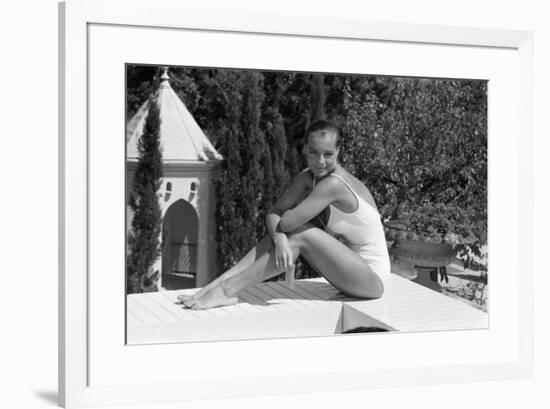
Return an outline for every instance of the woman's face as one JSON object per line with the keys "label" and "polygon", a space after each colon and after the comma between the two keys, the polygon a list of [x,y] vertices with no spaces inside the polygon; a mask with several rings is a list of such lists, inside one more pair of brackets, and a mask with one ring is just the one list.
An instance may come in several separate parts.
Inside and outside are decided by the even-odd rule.
{"label": "woman's face", "polygon": [[336,146],[336,133],[328,131],[323,133],[317,132],[310,134],[304,147],[304,151],[309,169],[311,170],[315,177],[320,178],[328,175],[336,168],[337,162],[337,158],[339,150]]}

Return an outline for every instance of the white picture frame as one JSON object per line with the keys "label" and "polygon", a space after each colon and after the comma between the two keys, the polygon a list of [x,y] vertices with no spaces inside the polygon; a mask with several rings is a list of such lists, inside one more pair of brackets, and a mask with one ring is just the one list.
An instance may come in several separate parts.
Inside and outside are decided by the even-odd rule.
{"label": "white picture frame", "polygon": [[[531,305],[533,261],[533,219],[530,211],[533,195],[532,173],[533,119],[532,33],[527,31],[441,26],[284,16],[267,14],[223,13],[187,8],[180,2],[168,0],[111,1],[69,0],[59,6],[60,40],[60,106],[59,181],[60,260],[59,277],[59,403],[66,407],[170,401],[222,397],[257,396],[266,394],[356,389],[383,386],[518,378],[531,376],[533,363],[533,335]],[[511,166],[513,191],[523,201],[513,200],[510,208],[514,232],[523,240],[516,240],[506,249],[497,247],[489,254],[495,261],[508,256],[516,262],[507,267],[510,277],[515,278],[512,332],[493,336],[508,349],[487,361],[477,355],[468,361],[436,364],[430,363],[388,367],[343,368],[336,365],[323,371],[307,360],[288,360],[288,372],[264,373],[248,370],[248,375],[223,373],[215,377],[200,376],[178,381],[157,379],[139,382],[130,377],[123,381],[96,376],[91,369],[108,355],[90,338],[93,332],[108,332],[110,328],[90,327],[95,311],[90,305],[97,287],[91,287],[89,268],[97,254],[89,250],[90,234],[90,150],[88,110],[90,101],[89,65],[90,61],[90,30],[92,26],[137,28],[142,27],[203,32],[228,36],[232,33],[332,41],[375,42],[381,46],[395,44],[405,47],[429,45],[483,50],[510,50],[518,63],[516,75],[508,79],[516,85],[517,99],[513,104],[517,125],[510,141],[515,166]],[[313,348],[311,340],[295,339],[269,343],[269,348],[295,358],[290,349]],[[443,339],[452,342],[463,334],[440,333],[436,334],[401,334],[391,343],[397,346],[421,337]],[[238,350],[239,342],[229,343],[211,343],[193,350],[193,354],[216,349],[220,356]],[[256,341],[245,348],[259,349],[269,341]],[[167,349],[184,347],[159,345],[153,347],[158,354]],[[522,253],[522,275],[520,281],[517,256]],[[498,127],[497,120],[489,120],[489,127]],[[489,143],[491,149],[499,148],[499,142]],[[498,284],[492,292],[498,300]],[[492,310],[501,308],[496,300]],[[107,309],[112,299],[106,296]],[[321,339],[318,348],[326,348]],[[90,353],[91,345],[99,353]],[[500,177],[493,171],[489,177]],[[142,352],[136,349],[133,356]]]}

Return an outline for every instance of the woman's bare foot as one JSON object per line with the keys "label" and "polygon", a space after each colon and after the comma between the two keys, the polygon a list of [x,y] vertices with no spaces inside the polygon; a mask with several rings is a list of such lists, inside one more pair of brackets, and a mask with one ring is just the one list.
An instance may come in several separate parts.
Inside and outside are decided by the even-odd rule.
{"label": "woman's bare foot", "polygon": [[232,305],[236,304],[238,301],[238,297],[234,296],[231,297],[226,295],[221,285],[216,285],[198,297],[183,301],[186,307],[191,309],[198,310],[208,309],[216,307]]}
{"label": "woman's bare foot", "polygon": [[193,300],[196,300],[203,296],[204,294],[214,287],[219,284],[219,278],[217,278],[205,286],[195,293],[191,295],[187,295],[183,294],[177,296],[177,299],[184,304]]}
{"label": "woman's bare foot", "polygon": [[196,294],[188,295],[178,295],[177,298],[181,303],[184,303],[193,299],[198,296],[198,291]]}

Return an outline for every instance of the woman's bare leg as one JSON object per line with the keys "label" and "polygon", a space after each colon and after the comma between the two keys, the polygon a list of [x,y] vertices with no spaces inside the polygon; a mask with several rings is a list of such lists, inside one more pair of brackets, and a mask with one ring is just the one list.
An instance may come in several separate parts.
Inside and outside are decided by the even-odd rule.
{"label": "woman's bare leg", "polygon": [[[237,293],[241,290],[255,283],[260,282],[282,273],[280,269],[276,267],[274,253],[275,249],[269,237],[269,246],[262,240],[265,245],[256,248],[256,255],[247,259],[249,263],[253,258],[255,260],[244,269],[231,269],[215,280],[216,282],[197,297],[188,299],[182,300],[187,307],[194,309],[205,309],[212,308],[217,306],[230,305],[237,302]],[[294,260],[300,255],[300,248],[290,241]],[[248,263],[241,263],[241,267]]]}
{"label": "woman's bare leg", "polygon": [[378,298],[382,296],[384,289],[381,279],[366,263],[359,255],[339,241],[322,230],[310,225],[310,228],[304,229],[293,237],[300,249],[300,253],[321,275],[335,287],[349,296],[360,298]]}
{"label": "woman's bare leg", "polygon": [[[361,298],[378,298],[384,293],[383,284],[377,274],[373,272],[361,257],[343,244],[322,230],[307,224],[289,234],[289,241],[292,247],[294,261],[301,253],[308,262],[333,285],[345,294]],[[196,309],[205,309],[237,302],[237,295],[239,291],[253,284],[264,280],[282,272],[276,268],[274,261],[274,251],[273,246],[246,268],[240,271],[234,270],[233,274],[225,274],[220,277],[218,282],[199,297],[185,302],[186,306]]]}
{"label": "woman's bare leg", "polygon": [[222,276],[229,277],[234,275],[248,268],[261,256],[273,248],[273,242],[270,236],[266,236],[255,245],[240,261],[228,270],[192,295],[181,295],[177,298],[184,303],[193,299],[196,299],[200,297],[215,286],[220,284]]}

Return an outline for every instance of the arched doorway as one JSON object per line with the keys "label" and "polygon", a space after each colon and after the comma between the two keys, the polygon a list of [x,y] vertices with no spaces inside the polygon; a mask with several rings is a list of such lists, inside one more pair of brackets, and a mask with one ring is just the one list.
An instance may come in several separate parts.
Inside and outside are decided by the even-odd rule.
{"label": "arched doorway", "polygon": [[197,257],[198,225],[198,216],[194,207],[184,200],[178,200],[169,207],[163,219],[162,244],[162,287],[168,290],[196,287]]}

